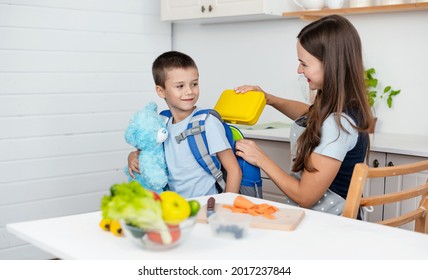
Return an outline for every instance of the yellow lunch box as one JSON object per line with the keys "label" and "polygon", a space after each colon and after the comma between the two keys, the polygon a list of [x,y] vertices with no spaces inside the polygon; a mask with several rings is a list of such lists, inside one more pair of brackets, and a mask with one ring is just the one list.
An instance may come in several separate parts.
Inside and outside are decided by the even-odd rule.
{"label": "yellow lunch box", "polygon": [[233,90],[226,90],[222,92],[222,93],[217,103],[214,108],[221,116],[225,122],[236,124],[240,124],[251,125],[256,124],[265,106],[266,102],[265,97],[263,92],[253,91],[249,91],[243,94],[238,94]]}

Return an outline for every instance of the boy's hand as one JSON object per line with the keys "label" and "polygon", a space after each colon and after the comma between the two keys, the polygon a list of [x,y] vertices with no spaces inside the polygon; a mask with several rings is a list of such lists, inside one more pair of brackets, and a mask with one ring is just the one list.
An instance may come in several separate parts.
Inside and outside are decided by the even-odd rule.
{"label": "boy's hand", "polygon": [[128,171],[131,177],[135,179],[136,178],[134,172],[140,174],[139,166],[139,162],[138,157],[140,152],[139,150],[131,152],[128,156]]}

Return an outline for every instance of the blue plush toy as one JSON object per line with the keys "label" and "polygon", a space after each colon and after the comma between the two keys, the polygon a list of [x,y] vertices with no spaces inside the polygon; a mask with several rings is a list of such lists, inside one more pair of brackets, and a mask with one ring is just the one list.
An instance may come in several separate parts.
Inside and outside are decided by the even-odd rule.
{"label": "blue plush toy", "polygon": [[[151,102],[146,105],[144,109],[140,110],[133,115],[125,132],[125,140],[131,145],[140,150],[139,158],[139,164],[140,174],[135,173],[136,179],[140,184],[146,188],[154,191],[158,193],[162,192],[167,183],[167,167],[162,143],[167,139],[168,135],[165,120],[157,112],[157,103]],[[128,175],[129,181],[135,180],[129,175],[128,167],[125,167],[125,173]]]}

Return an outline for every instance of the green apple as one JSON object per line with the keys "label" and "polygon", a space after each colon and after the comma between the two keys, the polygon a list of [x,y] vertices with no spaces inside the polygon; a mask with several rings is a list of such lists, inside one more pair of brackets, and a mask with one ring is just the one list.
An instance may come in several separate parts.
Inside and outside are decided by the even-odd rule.
{"label": "green apple", "polygon": [[190,216],[194,216],[199,212],[200,208],[200,203],[196,200],[189,200],[188,202],[191,209],[191,211]]}

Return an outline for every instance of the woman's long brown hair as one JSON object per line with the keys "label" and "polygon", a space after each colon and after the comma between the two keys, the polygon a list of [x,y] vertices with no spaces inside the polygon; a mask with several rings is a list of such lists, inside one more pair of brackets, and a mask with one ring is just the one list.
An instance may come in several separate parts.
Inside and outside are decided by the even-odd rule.
{"label": "woman's long brown hair", "polygon": [[314,102],[306,114],[307,118],[307,124],[306,129],[297,141],[297,154],[293,166],[293,172],[306,170],[310,172],[318,171],[309,163],[309,156],[320,143],[321,135],[321,126],[329,115],[335,113],[335,120],[344,133],[348,133],[340,123],[341,112],[352,113],[356,126],[350,124],[360,132],[367,132],[373,119],[367,96],[367,92],[364,80],[364,71],[361,42],[357,30],[346,18],[336,15],[331,15],[314,22],[303,28],[297,37],[303,48],[322,62],[324,73],[323,88],[319,89]]}

